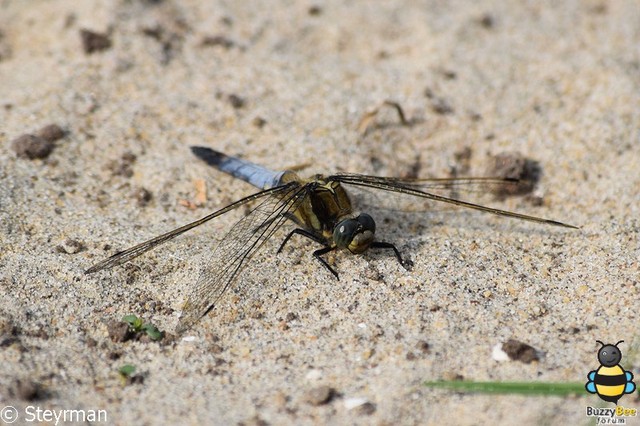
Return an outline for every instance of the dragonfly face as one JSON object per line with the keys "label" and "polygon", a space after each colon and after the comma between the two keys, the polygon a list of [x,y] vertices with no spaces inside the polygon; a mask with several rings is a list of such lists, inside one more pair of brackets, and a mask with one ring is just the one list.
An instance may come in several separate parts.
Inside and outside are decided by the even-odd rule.
{"label": "dragonfly face", "polygon": [[353,219],[350,218],[343,220],[336,225],[333,232],[333,239],[337,247],[343,249],[347,249],[351,252],[357,254],[364,252],[374,242],[375,226],[375,222],[370,215],[364,213]]}

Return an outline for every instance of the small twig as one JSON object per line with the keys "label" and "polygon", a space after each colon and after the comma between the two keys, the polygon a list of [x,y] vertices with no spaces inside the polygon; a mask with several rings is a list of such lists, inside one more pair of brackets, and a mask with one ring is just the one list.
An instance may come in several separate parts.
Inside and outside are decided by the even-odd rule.
{"label": "small twig", "polygon": [[373,119],[377,116],[380,110],[384,106],[388,106],[393,108],[397,111],[401,124],[406,126],[410,124],[406,117],[402,108],[400,104],[396,102],[385,100],[377,107],[371,111],[364,114],[359,123],[357,129],[361,136],[364,136],[367,132]]}

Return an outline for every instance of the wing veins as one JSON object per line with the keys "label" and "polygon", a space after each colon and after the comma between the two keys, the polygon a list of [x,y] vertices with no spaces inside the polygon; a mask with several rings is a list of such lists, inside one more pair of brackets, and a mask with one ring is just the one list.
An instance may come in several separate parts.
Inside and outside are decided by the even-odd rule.
{"label": "wing veins", "polygon": [[241,199],[200,219],[153,238],[130,248],[115,254],[94,265],[85,271],[85,274],[90,274],[125,263],[137,257],[158,246],[163,244],[180,235],[221,215],[237,208],[243,205],[269,195],[275,196],[280,192],[288,191],[299,183],[291,182],[287,184],[264,190]]}
{"label": "wing veins", "polygon": [[[292,188],[280,198],[268,198],[237,222],[221,241],[212,254],[213,263],[203,269],[197,282],[188,297],[183,309],[183,313],[176,330],[180,332],[187,329],[213,308],[231,285],[246,263],[281,226],[287,220],[286,213],[297,208],[304,201],[307,189],[303,186]],[[255,226],[255,221],[261,221],[265,226]]]}
{"label": "wing veins", "polygon": [[480,205],[419,190],[408,185],[404,185],[405,180],[400,179],[384,178],[374,176],[345,174],[338,174],[326,178],[329,180],[335,180],[345,184],[350,185],[380,189],[387,191],[396,192],[451,204],[481,211],[500,216],[510,217],[533,222],[562,227],[575,229],[579,229],[579,227],[553,220],[522,214],[509,211]]}

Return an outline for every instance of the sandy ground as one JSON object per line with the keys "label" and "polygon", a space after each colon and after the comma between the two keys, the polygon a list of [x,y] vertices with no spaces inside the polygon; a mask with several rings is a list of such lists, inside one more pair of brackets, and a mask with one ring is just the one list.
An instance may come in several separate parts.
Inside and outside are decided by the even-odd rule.
{"label": "sandy ground", "polygon": [[[0,2],[0,405],[16,406],[19,424],[27,420],[27,408],[107,410],[109,424],[513,424],[593,424],[585,415],[585,406],[605,406],[596,396],[580,395],[573,398],[465,395],[424,388],[422,382],[442,379],[580,382],[598,365],[596,340],[622,343],[623,365],[640,377],[638,300],[640,151],[640,6],[634,1],[503,2],[499,1],[270,2],[250,1],[15,1]],[[82,271],[108,255],[202,216],[253,191],[250,186],[215,171],[191,156],[189,145],[204,145],[278,169],[298,167],[300,175],[336,171],[398,176],[485,175],[492,155],[511,151],[539,162],[543,175],[534,195],[491,202],[494,206],[580,225],[580,231],[515,221],[433,204],[411,213],[373,207],[381,239],[392,241],[415,263],[411,271],[404,270],[389,253],[337,254],[332,260],[341,274],[338,282],[309,255],[316,245],[297,238],[279,256],[275,254],[285,230],[268,243],[216,308],[185,335],[171,337],[184,299],[217,242],[242,214],[229,214],[122,267],[85,277]],[[162,342],[112,340],[108,323],[134,313],[169,333]],[[50,124],[57,124],[67,132],[41,160],[11,147],[14,140]],[[494,360],[491,348],[510,339],[526,342],[545,356],[531,363]],[[364,136],[357,131],[359,119],[388,98],[401,104],[412,124],[402,127],[391,109],[383,109]],[[125,385],[117,370],[125,364],[135,365],[138,378]],[[81,30],[103,33],[107,37],[83,48]],[[197,206],[198,179],[206,181],[207,201]],[[625,396],[621,404],[640,408],[638,396]]]}

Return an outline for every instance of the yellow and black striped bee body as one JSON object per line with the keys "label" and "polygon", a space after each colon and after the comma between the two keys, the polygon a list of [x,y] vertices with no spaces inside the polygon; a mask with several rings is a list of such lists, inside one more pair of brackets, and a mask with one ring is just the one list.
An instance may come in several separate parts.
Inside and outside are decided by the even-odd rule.
{"label": "yellow and black striped bee body", "polygon": [[596,372],[593,382],[595,384],[596,392],[600,398],[606,401],[616,403],[625,392],[625,387],[627,382],[627,378],[624,369],[618,365],[611,367],[601,366]]}

